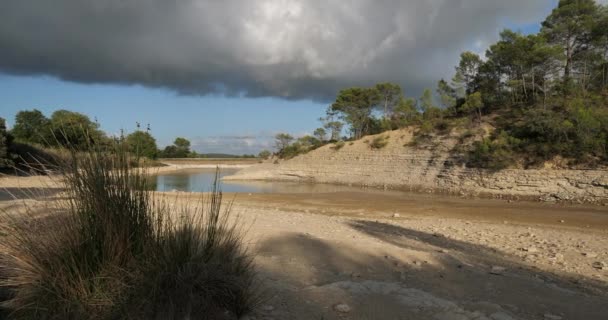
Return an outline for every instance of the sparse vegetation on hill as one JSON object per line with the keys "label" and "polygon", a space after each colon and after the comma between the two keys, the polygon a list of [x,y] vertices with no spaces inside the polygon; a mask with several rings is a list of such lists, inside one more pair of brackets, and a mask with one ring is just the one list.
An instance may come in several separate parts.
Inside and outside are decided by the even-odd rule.
{"label": "sparse vegetation on hill", "polygon": [[[461,141],[469,140],[464,151],[468,166],[497,169],[515,166],[524,167],[537,166],[556,157],[568,159],[571,166],[581,165],[594,166],[608,164],[608,8],[591,0],[562,0],[542,24],[539,34],[526,35],[509,30],[502,31],[498,42],[490,46],[483,58],[472,52],[463,53],[451,83],[442,79],[438,83],[435,97],[430,89],[425,90],[419,99],[405,97],[397,84],[383,83],[367,88],[350,88],[342,90],[327,111],[327,118],[322,118],[326,128],[342,128],[334,122],[336,118],[348,126],[352,140],[389,130],[413,126],[418,128],[414,144],[421,145],[431,141],[433,137],[449,134],[455,129],[471,133]],[[482,126],[495,130],[487,135],[477,133]],[[338,140],[334,129],[331,138]]]}

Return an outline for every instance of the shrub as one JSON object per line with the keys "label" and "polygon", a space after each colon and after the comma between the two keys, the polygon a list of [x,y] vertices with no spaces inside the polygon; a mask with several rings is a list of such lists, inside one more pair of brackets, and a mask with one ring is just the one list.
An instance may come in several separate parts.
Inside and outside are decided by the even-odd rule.
{"label": "shrub", "polygon": [[467,162],[467,166],[495,170],[499,170],[507,168],[513,165],[516,161],[516,157],[513,150],[517,147],[520,142],[519,140],[510,136],[506,132],[502,131],[495,139],[485,138],[481,141],[476,141],[473,145],[472,150],[468,153]]}
{"label": "shrub", "polygon": [[266,150],[261,151],[258,155],[258,158],[265,160],[267,160],[272,155],[270,151]]}
{"label": "shrub", "polygon": [[334,144],[334,145],[330,147],[331,149],[337,151],[341,149],[345,146],[345,142],[343,141],[339,141]]}
{"label": "shrub", "polygon": [[389,137],[387,136],[379,136],[377,137],[376,137],[371,141],[370,146],[373,149],[381,149],[387,146]]}
{"label": "shrub", "polygon": [[171,212],[167,203],[147,190],[148,178],[144,170],[131,170],[126,146],[117,146],[114,152],[91,151],[86,153],[71,152],[71,159],[61,166],[67,189],[67,199],[57,203],[61,213],[52,213],[45,218],[30,216],[30,220],[24,222],[15,216],[7,215],[8,223],[1,224],[9,236],[3,244],[7,252],[0,265],[6,267],[5,279],[0,279],[0,286],[10,288],[10,299],[1,304],[17,319],[154,319],[215,318],[227,312],[239,316],[251,310],[257,302],[251,259],[242,245],[240,229],[228,220],[230,208],[222,209],[222,194],[216,182],[210,197],[202,202],[207,205],[192,207],[184,206],[176,212]]}
{"label": "shrub", "polygon": [[282,159],[290,159],[295,157],[303,152],[303,147],[297,142],[292,144],[285,146],[287,147],[282,148],[278,155]]}

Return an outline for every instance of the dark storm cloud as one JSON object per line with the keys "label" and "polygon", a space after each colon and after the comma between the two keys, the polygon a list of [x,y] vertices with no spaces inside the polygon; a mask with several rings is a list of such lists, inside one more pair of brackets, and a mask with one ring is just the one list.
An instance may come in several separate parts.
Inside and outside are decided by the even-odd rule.
{"label": "dark storm cloud", "polygon": [[356,85],[368,85],[378,81],[394,81],[402,84],[407,91],[416,93],[423,87],[433,85],[438,78],[450,75],[461,51],[467,49],[482,51],[496,37],[501,25],[537,22],[546,14],[551,2],[547,0],[355,0],[351,1],[333,0],[268,0],[264,1],[164,0],[19,0],[0,3],[0,70],[14,74],[46,74],[77,82],[137,84],[171,89],[183,94],[203,94],[216,93],[229,95],[272,96],[293,99],[310,98],[323,101],[333,98],[339,88]]}

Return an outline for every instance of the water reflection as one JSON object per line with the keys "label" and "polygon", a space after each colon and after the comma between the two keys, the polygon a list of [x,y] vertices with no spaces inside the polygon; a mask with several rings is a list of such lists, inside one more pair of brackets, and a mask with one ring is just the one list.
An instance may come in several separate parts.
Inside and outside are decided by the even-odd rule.
{"label": "water reflection", "polygon": [[[249,181],[222,181],[222,191],[233,193],[323,193],[338,192],[361,191],[361,188],[354,187],[324,184],[277,182]],[[159,175],[153,180],[154,190],[168,192],[172,191],[193,192],[206,192],[210,191],[215,175],[215,169],[187,169]],[[222,169],[220,173],[221,177],[234,174],[239,169]]]}

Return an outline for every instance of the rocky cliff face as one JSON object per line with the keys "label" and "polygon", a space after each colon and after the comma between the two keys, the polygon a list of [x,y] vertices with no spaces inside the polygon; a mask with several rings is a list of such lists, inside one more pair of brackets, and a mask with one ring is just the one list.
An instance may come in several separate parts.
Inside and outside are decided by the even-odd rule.
{"label": "rocky cliff face", "polygon": [[455,151],[458,145],[458,139],[450,137],[435,141],[432,146],[420,147],[409,146],[413,135],[412,130],[406,129],[381,134],[387,138],[388,146],[377,150],[370,147],[370,143],[376,136],[366,137],[358,141],[346,143],[341,149],[337,150],[331,145],[323,147],[304,155],[277,164],[265,163],[239,171],[236,175],[224,178],[228,180],[254,180],[303,181],[319,183],[333,183],[392,189],[399,189],[487,196],[501,198],[517,198],[538,199],[546,201],[556,201],[560,200],[608,203],[608,170],[556,170],[552,169],[530,170],[504,170],[496,172],[467,168],[462,164],[461,155]]}

